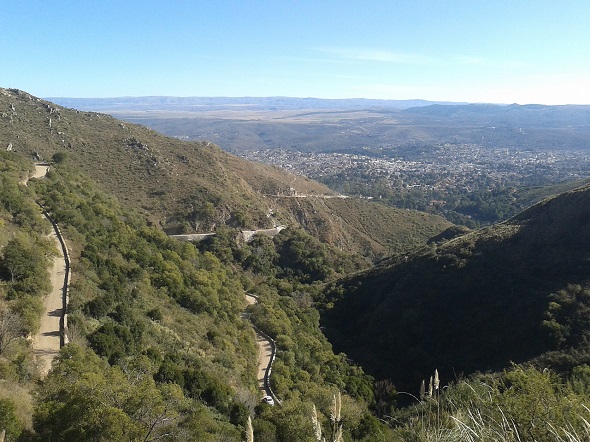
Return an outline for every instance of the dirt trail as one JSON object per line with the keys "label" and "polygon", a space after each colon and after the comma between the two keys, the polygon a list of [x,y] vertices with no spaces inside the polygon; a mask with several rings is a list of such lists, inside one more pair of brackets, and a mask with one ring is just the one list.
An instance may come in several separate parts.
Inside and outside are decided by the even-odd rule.
{"label": "dirt trail", "polygon": [[[263,396],[272,396],[271,392],[267,390],[266,386],[269,382],[265,380],[267,370],[272,358],[272,346],[269,340],[257,331],[256,332],[256,339],[259,350],[259,355],[257,379],[259,384],[259,388]],[[258,300],[253,296],[246,293],[246,299],[249,305],[255,304]]]}
{"label": "dirt trail", "polygon": [[[41,371],[42,375],[46,375],[50,368],[53,360],[57,355],[61,347],[61,339],[60,322],[63,315],[63,299],[64,281],[66,273],[66,264],[63,256],[60,251],[59,256],[54,258],[52,267],[50,268],[51,286],[51,291],[44,300],[44,312],[41,317],[41,326],[38,334],[34,336],[33,343],[34,352],[39,360],[44,361]],[[61,251],[61,245],[54,230],[48,237],[55,243],[57,249]]]}
{"label": "dirt trail", "polygon": [[[53,360],[57,355],[61,346],[61,337],[60,322],[63,315],[63,305],[64,287],[66,275],[66,262],[62,253],[62,248],[54,228],[51,232],[48,236],[50,240],[54,242],[58,251],[58,255],[54,258],[53,263],[50,269],[51,291],[44,300],[44,312],[41,318],[41,326],[39,332],[33,337],[33,345],[34,351],[39,361],[44,361],[40,371],[44,377],[50,369]],[[44,177],[50,167],[46,165],[35,165],[35,173],[29,178],[40,178]]]}

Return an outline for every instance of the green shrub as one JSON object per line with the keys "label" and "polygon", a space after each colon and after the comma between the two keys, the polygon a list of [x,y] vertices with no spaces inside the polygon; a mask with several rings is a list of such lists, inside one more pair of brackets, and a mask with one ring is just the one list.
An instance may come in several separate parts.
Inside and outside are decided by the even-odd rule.
{"label": "green shrub", "polygon": [[16,440],[23,430],[24,428],[23,423],[18,420],[16,414],[16,407],[12,401],[8,399],[4,399],[0,398],[0,435],[4,429],[6,432],[6,441]]}

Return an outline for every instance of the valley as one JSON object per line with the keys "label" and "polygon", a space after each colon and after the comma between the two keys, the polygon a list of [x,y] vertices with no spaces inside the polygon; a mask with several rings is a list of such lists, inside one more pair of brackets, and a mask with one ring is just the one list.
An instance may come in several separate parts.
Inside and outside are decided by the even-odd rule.
{"label": "valley", "polygon": [[250,160],[272,165],[323,183],[341,194],[377,200],[392,207],[415,209],[440,215],[452,222],[474,227],[504,220],[540,200],[546,193],[538,194],[538,189],[574,182],[573,188],[589,175],[590,129],[590,106],[568,106],[459,104],[449,103],[327,100],[310,101],[285,98],[273,100],[173,98],[141,98],[119,100],[100,99],[55,99],[67,105],[76,105],[86,109],[104,111],[128,121],[142,124],[179,139],[213,141],[225,150]]}
{"label": "valley", "polygon": [[[182,110],[185,128],[193,127],[195,113],[226,128],[210,134],[238,133],[233,142],[242,143],[255,125],[271,146],[277,133],[294,144],[271,149],[251,138],[258,149],[226,149],[270,164],[250,162],[204,140],[182,140],[91,110],[68,109],[15,89],[0,89],[0,145],[11,146],[0,154],[0,371],[0,428],[13,440],[172,440],[239,441],[252,432],[255,441],[316,441],[317,427],[342,423],[344,441],[391,441],[466,440],[544,441],[585,439],[590,385],[590,338],[589,197],[585,107],[441,106],[342,109],[320,102],[272,101],[279,109],[235,109],[239,103],[202,102],[200,106],[233,106],[233,110]],[[51,290],[52,242],[45,239],[51,228],[38,212],[40,202],[68,240],[71,270],[67,341],[45,372],[26,335],[53,333],[42,328],[43,298]],[[480,130],[501,117],[512,121],[482,140]],[[35,158],[52,162],[43,179],[32,179]],[[517,123],[534,140],[508,145],[523,134],[512,129]],[[563,145],[554,146],[555,133],[563,133]],[[382,140],[365,147],[367,139]]]}
{"label": "valley", "polygon": [[416,209],[441,215],[453,222],[464,224],[474,227],[504,220],[540,199],[527,196],[527,189],[572,184],[572,188],[582,184],[590,174],[589,149],[574,150],[524,151],[505,148],[484,148],[480,145],[455,145],[447,144],[436,146],[413,146],[405,148],[377,149],[364,148],[360,153],[320,153],[291,151],[280,149],[270,149],[262,151],[244,151],[240,153],[241,157],[254,161],[277,165],[292,172],[317,180],[342,193],[368,199],[375,199],[395,207]]}

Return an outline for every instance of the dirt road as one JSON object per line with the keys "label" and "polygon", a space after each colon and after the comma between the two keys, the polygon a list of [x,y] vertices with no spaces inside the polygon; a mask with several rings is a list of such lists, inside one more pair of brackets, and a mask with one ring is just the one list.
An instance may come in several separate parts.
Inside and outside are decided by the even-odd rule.
{"label": "dirt road", "polygon": [[[50,240],[54,242],[58,251],[59,255],[55,257],[50,268],[51,291],[44,300],[44,312],[41,318],[41,326],[39,332],[33,337],[33,348],[38,360],[42,362],[41,372],[44,377],[50,369],[53,360],[60,350],[61,344],[61,339],[60,322],[63,315],[63,301],[65,285],[66,271],[66,262],[62,253],[62,248],[57,236],[57,231],[53,228],[49,236]],[[50,166],[40,164],[35,166],[35,173],[29,178],[43,178]]]}
{"label": "dirt road", "polygon": [[[256,339],[259,351],[258,370],[257,377],[259,385],[259,388],[263,396],[272,396],[271,392],[266,387],[268,384],[268,380],[265,381],[267,370],[272,359],[273,354],[271,342],[256,330]],[[246,299],[249,305],[255,304],[258,300],[253,296],[246,293]]]}
{"label": "dirt road", "polygon": [[50,368],[53,360],[57,355],[61,346],[61,338],[60,323],[63,312],[64,280],[66,273],[66,264],[63,256],[61,252],[61,245],[54,230],[48,237],[55,242],[56,248],[60,251],[58,256],[54,258],[53,263],[50,269],[51,285],[51,291],[44,300],[44,312],[41,317],[41,326],[38,334],[34,336],[33,345],[34,351],[39,361],[43,361],[43,365],[41,368],[42,375],[46,375]]}

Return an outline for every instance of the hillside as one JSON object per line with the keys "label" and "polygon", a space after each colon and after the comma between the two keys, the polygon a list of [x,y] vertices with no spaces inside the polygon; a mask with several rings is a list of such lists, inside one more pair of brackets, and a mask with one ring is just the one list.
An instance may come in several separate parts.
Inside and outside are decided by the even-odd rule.
{"label": "hillside", "polygon": [[[137,209],[154,224],[171,233],[194,231],[206,232],[219,225],[227,225],[240,228],[270,227],[274,224],[297,225],[297,212],[292,205],[264,196],[289,193],[292,189],[300,195],[335,195],[327,187],[302,177],[292,175],[278,168],[245,161],[229,154],[209,142],[186,142],[164,136],[142,126],[125,123],[107,115],[64,108],[14,89],[0,89],[0,142],[3,148],[44,159],[51,159],[56,153],[86,173],[106,191],[116,196],[122,204]],[[450,225],[440,218],[407,211],[391,211],[389,216],[394,222],[380,229],[372,229],[366,244],[356,244],[355,238],[361,226],[355,223],[356,213],[338,214],[349,219],[346,223],[335,223],[322,227],[325,232],[323,238],[346,245],[350,251],[366,250],[369,243],[370,254],[383,253],[383,248],[371,244],[386,244],[402,236],[414,238],[422,244],[429,238],[413,228],[417,225],[413,220],[420,219],[420,231],[425,224],[428,232],[437,233]],[[361,213],[371,210],[368,201],[355,202],[355,210]],[[319,227],[308,223],[305,227],[311,232],[318,231]],[[321,218],[330,219],[330,214],[321,212]],[[313,210],[327,210],[320,203]],[[396,226],[411,226],[409,231]]]}
{"label": "hillside", "polygon": [[[212,145],[183,143],[102,115],[90,114],[86,123],[76,111],[61,109],[18,91],[2,91],[9,101],[1,115],[0,142],[12,148],[0,154],[0,365],[0,433],[6,429],[6,440],[244,440],[251,417],[255,440],[290,442],[313,440],[317,420],[327,430],[334,422],[331,407],[342,394],[343,440],[429,441],[447,433],[447,440],[463,440],[470,416],[481,420],[470,425],[501,440],[554,441],[557,435],[585,428],[590,380],[590,332],[589,255],[590,185],[545,201],[505,223],[475,232],[455,226],[421,213],[391,210],[378,203],[332,196],[316,184],[273,168],[261,167],[222,153]],[[67,336],[69,340],[44,378],[27,336],[37,331],[42,299],[48,289],[47,266],[54,249],[44,238],[50,227],[40,216],[38,201],[59,225],[71,252],[72,268]],[[256,224],[257,201],[281,223],[285,219],[294,223],[275,237],[257,236],[250,244],[236,244],[234,229],[218,226],[218,235],[194,245],[168,238],[158,226],[195,227],[196,223]],[[256,349],[253,328],[241,319],[248,315],[254,324],[275,341],[277,350],[270,383],[283,406],[262,405],[256,379]],[[357,273],[367,262],[319,241],[317,237],[342,249],[373,253],[398,252],[368,272]],[[507,367],[509,360],[553,367],[562,375],[521,366],[452,383],[462,373]],[[32,171],[32,154],[56,160],[46,177],[22,184]],[[436,369],[435,393],[418,394],[419,382]],[[159,193],[157,185],[192,196],[193,212],[188,213],[175,193]],[[187,173],[174,176],[175,156],[180,154]],[[246,309],[244,293],[256,294],[260,302]],[[406,408],[402,389],[421,398]],[[349,354],[335,353],[324,333]],[[141,163],[141,151],[154,156],[155,164]],[[130,131],[135,141],[116,138],[119,130]],[[430,244],[413,253],[408,250],[431,236]],[[351,362],[361,363],[381,380],[377,381]],[[149,202],[159,210],[149,226]],[[493,426],[510,421],[504,435]],[[55,129],[55,118],[71,132]],[[209,160],[211,173],[198,169]],[[323,328],[317,306],[324,310]],[[147,182],[134,182],[138,174]]]}
{"label": "hillside", "polygon": [[310,198],[301,199],[285,198],[281,200],[281,205],[294,214],[297,220],[309,233],[323,241],[346,251],[352,250],[363,255],[376,255],[386,256],[390,254],[406,253],[448,228],[452,225],[441,217],[435,217],[426,213],[393,208],[377,203],[370,203],[365,200],[353,198],[334,198],[330,199]]}
{"label": "hillside", "polygon": [[[275,238],[258,237],[250,244],[238,245],[227,228],[211,241],[196,245],[174,240],[123,206],[72,165],[60,163],[52,166],[46,177],[25,181],[32,169],[32,161],[14,152],[0,152],[0,419],[0,433],[8,440],[91,440],[114,441],[167,440],[242,441],[248,417],[252,417],[257,440],[308,441],[313,429],[308,412],[313,401],[323,411],[335,391],[341,392],[346,404],[347,437],[371,440],[384,432],[368,408],[374,402],[371,378],[347,362],[345,355],[336,355],[319,328],[319,314],[312,308],[308,293],[328,279],[354,271],[361,262],[318,241],[299,229],[287,229]],[[50,287],[47,269],[56,248],[46,237],[51,226],[42,218],[37,201],[59,226],[70,252],[72,269],[65,335],[68,339],[47,374],[28,336],[39,332],[39,317],[43,311],[43,299]],[[273,391],[282,399],[282,408],[261,404],[256,377],[258,357],[253,330],[247,316],[275,340],[278,349],[271,379]],[[246,313],[245,290],[258,296],[259,302]],[[292,431],[293,421],[301,428],[297,434]]]}
{"label": "hillside", "polygon": [[588,285],[590,273],[590,185],[539,203],[509,221],[431,245],[411,255],[385,261],[378,267],[334,285],[326,293],[323,302],[335,306],[324,313],[326,332],[336,347],[378,377],[391,379],[399,388],[414,390],[421,380],[436,368],[448,378],[479,371],[496,370],[509,366],[510,362],[525,362],[542,356],[544,365],[559,368],[589,361],[587,310],[589,303],[584,287]]}

